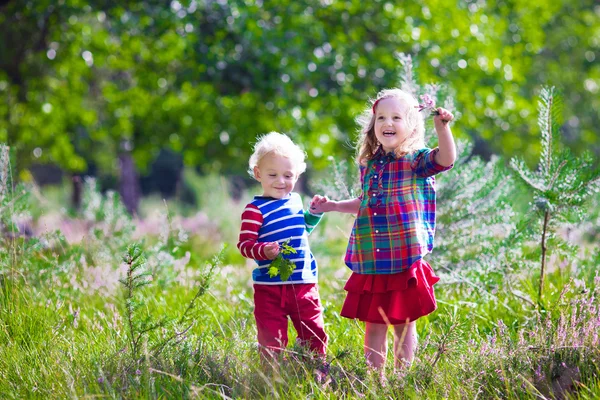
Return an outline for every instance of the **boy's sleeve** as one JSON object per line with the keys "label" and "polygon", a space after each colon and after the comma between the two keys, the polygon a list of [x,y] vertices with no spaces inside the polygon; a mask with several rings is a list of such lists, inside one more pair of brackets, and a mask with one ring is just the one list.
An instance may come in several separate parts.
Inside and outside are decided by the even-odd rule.
{"label": "boy's sleeve", "polygon": [[441,172],[446,171],[452,168],[453,164],[449,166],[443,166],[439,164],[435,161],[435,156],[439,150],[439,147],[434,149],[422,149],[418,151],[411,165],[411,169],[419,176],[423,177],[427,177],[435,175]]}
{"label": "boy's sleeve", "polygon": [[259,230],[261,228],[263,221],[263,217],[261,212],[258,207],[252,204],[248,204],[242,214],[241,219],[241,229],[237,246],[241,254],[245,257],[257,260],[267,260],[264,249],[267,243],[265,242],[258,242]]}
{"label": "boy's sleeve", "polygon": [[310,210],[305,210],[304,213],[305,226],[308,234],[310,234],[318,224],[321,220],[323,216],[323,213],[318,214],[314,214],[309,211]]}

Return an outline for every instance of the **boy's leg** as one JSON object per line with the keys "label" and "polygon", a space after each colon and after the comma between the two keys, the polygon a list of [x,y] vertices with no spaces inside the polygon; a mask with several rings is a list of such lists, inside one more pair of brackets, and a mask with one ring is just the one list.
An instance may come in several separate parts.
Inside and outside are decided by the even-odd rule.
{"label": "boy's leg", "polygon": [[261,348],[261,353],[266,356],[281,352],[287,345],[288,341],[287,328],[287,314],[285,309],[281,305],[282,285],[266,285],[254,284],[254,299],[255,307],[254,314],[257,326],[258,337],[258,342]]}
{"label": "boy's leg", "polygon": [[413,361],[417,343],[416,321],[411,321],[413,322],[398,325],[394,325],[394,361],[395,368],[400,368],[405,364]]}
{"label": "boy's leg", "polygon": [[288,300],[286,305],[291,319],[298,334],[298,338],[302,343],[307,345],[314,352],[324,356],[326,352],[328,337],[324,329],[323,308],[320,301],[318,290],[316,284],[300,284],[292,285],[288,290]]}
{"label": "boy's leg", "polygon": [[387,350],[387,334],[388,326],[385,324],[372,323],[366,322],[365,330],[364,349],[367,364],[375,368],[383,370],[385,365]]}

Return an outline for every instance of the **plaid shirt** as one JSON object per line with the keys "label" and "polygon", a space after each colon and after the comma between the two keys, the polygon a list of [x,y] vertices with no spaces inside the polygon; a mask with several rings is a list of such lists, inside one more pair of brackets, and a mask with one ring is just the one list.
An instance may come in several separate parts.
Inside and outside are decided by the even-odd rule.
{"label": "plaid shirt", "polygon": [[404,271],[433,249],[435,226],[435,179],[433,175],[451,168],[442,166],[435,162],[434,157],[438,149],[422,149],[399,158],[392,153],[387,154],[380,148],[366,166],[360,166],[362,186],[361,203],[350,238],[345,258],[346,265],[354,272],[362,274],[391,274]]}

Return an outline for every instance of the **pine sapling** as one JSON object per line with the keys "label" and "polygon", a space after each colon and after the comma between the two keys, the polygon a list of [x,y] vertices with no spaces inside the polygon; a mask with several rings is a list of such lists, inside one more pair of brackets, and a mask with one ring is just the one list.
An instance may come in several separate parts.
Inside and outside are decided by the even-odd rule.
{"label": "pine sapling", "polygon": [[143,317],[140,315],[140,311],[144,306],[144,299],[140,292],[141,289],[147,286],[151,283],[151,274],[145,271],[146,260],[139,245],[135,243],[128,246],[126,253],[123,257],[123,261],[127,266],[127,276],[119,281],[125,286],[125,296],[126,318],[129,332],[130,350],[133,361],[138,360],[140,355],[141,345],[148,333],[158,328],[162,327],[166,324],[166,320],[153,321],[150,315]]}
{"label": "pine sapling", "polygon": [[542,136],[542,151],[537,171],[530,170],[521,159],[513,158],[510,164],[524,183],[533,191],[534,200],[532,205],[536,215],[541,221],[541,237],[540,241],[541,257],[541,264],[538,297],[541,305],[545,272],[549,250],[548,245],[549,238],[555,237],[560,241],[554,234],[558,225],[567,220],[570,215],[574,215],[582,220],[584,212],[584,203],[594,192],[598,192],[600,188],[600,173],[593,170],[592,156],[587,152],[575,158],[567,149],[559,149],[559,142],[554,138],[559,136],[561,123],[561,101],[554,88],[542,88],[540,97],[538,123]]}

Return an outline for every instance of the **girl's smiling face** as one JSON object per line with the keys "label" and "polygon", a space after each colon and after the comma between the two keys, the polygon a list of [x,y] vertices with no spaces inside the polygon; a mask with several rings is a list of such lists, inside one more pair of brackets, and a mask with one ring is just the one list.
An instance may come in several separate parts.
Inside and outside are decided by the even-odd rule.
{"label": "girl's smiling face", "polygon": [[409,105],[405,102],[395,97],[390,97],[379,100],[376,105],[375,116],[374,131],[377,139],[386,153],[395,150],[409,138],[413,132],[407,125],[406,120]]}
{"label": "girl's smiling face", "polygon": [[274,197],[272,198],[280,199],[288,195],[293,189],[298,178],[296,167],[292,160],[279,154],[271,152],[262,157],[257,165],[254,169],[255,178],[260,182],[263,189],[263,196]]}

